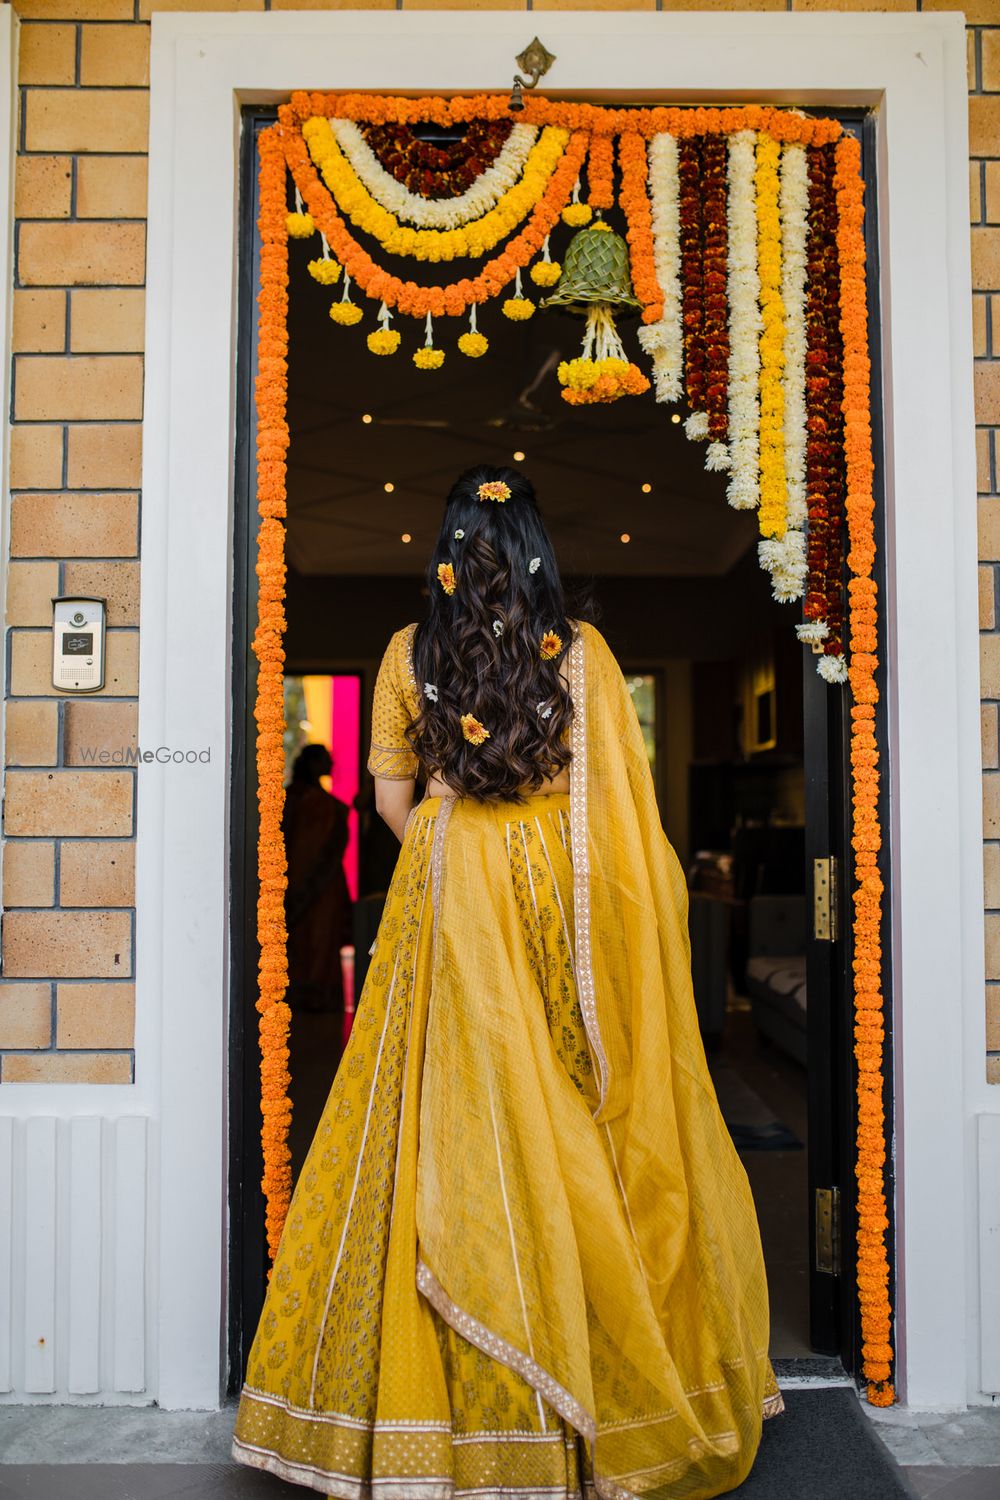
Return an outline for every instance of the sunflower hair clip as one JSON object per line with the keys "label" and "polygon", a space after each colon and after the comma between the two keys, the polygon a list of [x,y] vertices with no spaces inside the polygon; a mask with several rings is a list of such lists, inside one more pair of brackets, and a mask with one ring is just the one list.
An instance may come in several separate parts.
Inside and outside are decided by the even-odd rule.
{"label": "sunflower hair clip", "polygon": [[511,495],[510,487],[505,482],[497,480],[484,482],[478,487],[478,497],[480,501],[491,500],[501,503],[505,502]]}
{"label": "sunflower hair clip", "polygon": [[453,565],[449,562],[441,562],[437,568],[437,578],[446,595],[453,595],[456,587],[456,580]]}

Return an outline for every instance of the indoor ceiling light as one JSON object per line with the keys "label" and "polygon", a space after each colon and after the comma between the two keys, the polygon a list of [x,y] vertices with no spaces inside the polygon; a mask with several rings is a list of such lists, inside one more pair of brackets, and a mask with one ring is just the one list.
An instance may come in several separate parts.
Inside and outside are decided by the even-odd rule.
{"label": "indoor ceiling light", "polygon": [[523,461],[526,456],[524,451],[518,450],[513,453],[513,460],[519,462]]}
{"label": "indoor ceiling light", "polygon": [[412,538],[410,533],[403,533],[401,536],[401,540],[404,544],[411,543]]}
{"label": "indoor ceiling light", "polygon": [[650,493],[652,489],[652,485],[648,482],[642,484],[641,489],[644,494]]}
{"label": "indoor ceiling light", "polygon": [[384,491],[387,493],[392,493],[394,490],[394,485],[392,481],[384,483]]}
{"label": "indoor ceiling light", "polygon": [[630,534],[626,532],[621,534],[620,539],[621,543],[626,544],[630,542],[631,538]]}
{"label": "indoor ceiling light", "polygon": [[368,413],[363,413],[361,419],[364,424],[371,424],[373,420],[372,414]]}
{"label": "indoor ceiling light", "polygon": [[681,420],[680,414],[676,412],[672,414],[671,419],[672,423],[679,424]]}

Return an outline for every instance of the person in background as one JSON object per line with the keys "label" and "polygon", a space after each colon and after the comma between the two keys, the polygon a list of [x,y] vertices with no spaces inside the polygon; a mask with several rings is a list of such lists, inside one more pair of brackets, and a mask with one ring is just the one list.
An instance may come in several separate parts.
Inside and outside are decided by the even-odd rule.
{"label": "person in background", "polygon": [[288,1001],[292,1009],[334,1012],[343,1008],[343,984],[339,949],[352,941],[351,903],[343,862],[348,840],[349,807],[322,787],[321,778],[330,774],[333,765],[329,750],[323,744],[308,744],[298,753],[287,790],[282,824],[288,865],[288,883],[285,901],[289,974]]}

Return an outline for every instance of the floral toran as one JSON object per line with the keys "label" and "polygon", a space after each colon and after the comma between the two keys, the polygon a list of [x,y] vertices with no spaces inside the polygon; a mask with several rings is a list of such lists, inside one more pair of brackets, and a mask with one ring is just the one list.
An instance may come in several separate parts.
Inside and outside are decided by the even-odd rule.
{"label": "floral toran", "polygon": [[[799,637],[813,649],[825,680],[847,685],[851,728],[854,1022],[856,1078],[857,1278],[868,1401],[881,1407],[895,1402],[885,1183],[884,998],[882,991],[879,760],[875,718],[880,676],[861,146],[835,121],[767,107],[611,109],[532,96],[511,128],[506,95],[447,98],[295,93],[259,140],[261,261],[257,454],[259,615],[253,646],[259,665],[256,702],[260,887],[258,910],[262,1131],[268,1246],[274,1256],[290,1196],[285,856],[281,832],[287,423],[288,238],[323,237],[309,271],[322,285],[342,287],[332,320],[348,328],[364,318],[351,288],[377,305],[379,328],[365,335],[371,353],[389,357],[402,345],[393,314],[422,320],[424,341],[412,354],[418,371],[440,369],[446,351],[435,342],[433,318],[470,316],[456,343],[460,354],[478,359],[489,347],[475,314],[494,298],[515,319],[536,311],[521,287],[522,271],[540,288],[559,283],[548,237],[561,225],[576,229],[617,208],[624,218],[643,349],[657,402],[688,401],[687,435],[706,444],[706,467],[723,471],[730,505],[758,511],[760,556],[777,599],[804,601]],[[565,400],[616,399],[651,384],[631,361],[568,360],[561,380]],[[455,281],[416,281],[387,264],[393,258],[437,265],[458,254],[483,264]],[[447,148],[421,141],[414,128],[426,124],[469,129]],[[476,746],[490,735],[472,713],[463,716],[463,735]],[[554,659],[563,643],[550,631],[539,644],[542,657]],[[380,262],[355,237],[351,225],[361,228],[384,257]],[[446,593],[455,588],[454,570],[444,564],[438,577]]]}

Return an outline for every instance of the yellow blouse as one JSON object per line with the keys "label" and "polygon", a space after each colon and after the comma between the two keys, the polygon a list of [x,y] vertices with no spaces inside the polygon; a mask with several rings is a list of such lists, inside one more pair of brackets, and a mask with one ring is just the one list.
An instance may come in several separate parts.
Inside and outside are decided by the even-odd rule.
{"label": "yellow blouse", "polygon": [[412,623],[393,635],[384,654],[377,676],[373,700],[371,743],[367,767],[371,774],[393,780],[415,779],[420,762],[405,736],[405,731],[419,713],[419,697],[413,671],[412,645],[416,624]]}

